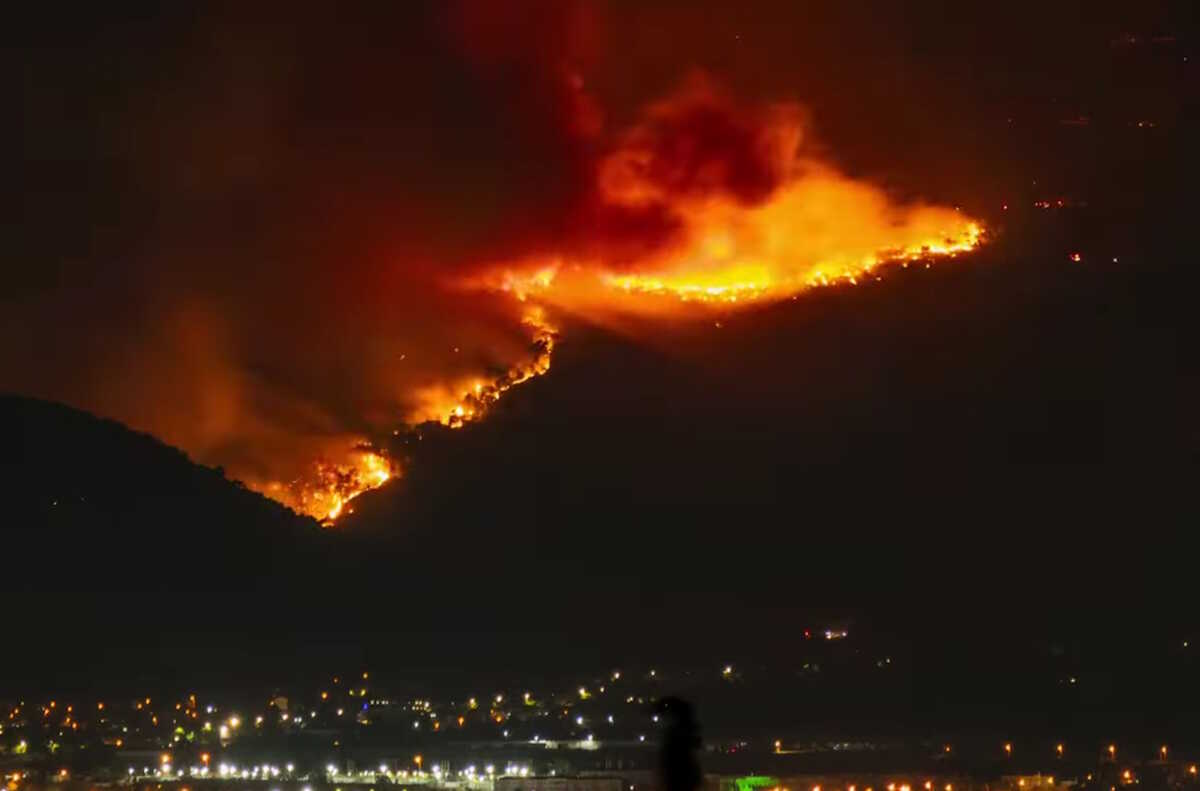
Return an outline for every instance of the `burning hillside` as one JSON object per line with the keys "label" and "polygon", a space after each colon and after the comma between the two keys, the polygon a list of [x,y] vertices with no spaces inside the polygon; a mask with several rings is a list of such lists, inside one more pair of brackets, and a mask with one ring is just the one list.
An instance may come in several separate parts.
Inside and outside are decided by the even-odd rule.
{"label": "burning hillside", "polygon": [[[416,405],[403,417],[409,426],[432,420],[455,429],[480,419],[510,389],[549,370],[557,331],[547,318],[547,307],[583,316],[626,311],[660,314],[666,319],[691,302],[727,309],[791,297],[808,288],[855,284],[879,276],[884,266],[922,261],[925,265],[975,249],[983,238],[982,224],[949,207],[894,203],[882,189],[848,177],[806,151],[802,112],[790,103],[763,108],[743,107],[699,77],[679,94],[649,107],[640,123],[618,139],[616,146],[595,164],[595,190],[574,246],[512,265],[491,265],[451,285],[497,291],[525,304],[520,322],[531,332],[529,353],[495,376],[484,372],[422,387],[412,395]],[[393,469],[377,451],[361,451],[350,466],[318,466],[316,483],[303,483],[298,491],[272,483],[262,491],[325,521],[336,519],[348,500],[387,481]]]}

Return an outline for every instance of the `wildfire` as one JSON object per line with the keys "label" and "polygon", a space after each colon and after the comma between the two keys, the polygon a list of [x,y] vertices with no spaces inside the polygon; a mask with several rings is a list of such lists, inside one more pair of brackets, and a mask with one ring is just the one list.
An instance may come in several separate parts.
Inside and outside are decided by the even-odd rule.
{"label": "wildfire", "polygon": [[[363,442],[355,450],[349,464],[316,463],[311,476],[287,483],[273,482],[255,488],[299,513],[313,517],[326,526],[331,525],[346,511],[349,503],[364,492],[381,486],[399,472],[394,462],[381,452]],[[481,418],[510,389],[549,370],[558,330],[547,320],[543,307],[532,305],[523,314],[522,323],[532,331],[529,359],[513,365],[501,374],[487,381],[476,380],[452,397],[445,397],[437,390],[426,391],[427,402],[410,416],[409,424],[417,424],[432,421],[456,429]]]}
{"label": "wildfire", "polygon": [[[546,318],[544,307],[531,304],[522,317],[522,324],[531,330],[530,357],[526,360],[513,365],[501,374],[489,380],[479,379],[452,389],[435,388],[422,392],[422,405],[409,417],[412,423],[435,421],[451,428],[460,428],[466,424],[481,419],[496,402],[510,389],[549,371],[558,331]],[[544,289],[553,279],[552,270],[541,270],[550,274],[535,274]],[[513,290],[523,302],[527,292]]]}
{"label": "wildfire", "polygon": [[280,502],[299,513],[310,516],[325,524],[331,524],[341,515],[349,502],[364,492],[382,486],[395,474],[392,462],[383,454],[362,444],[354,450],[351,463],[339,465],[323,461],[315,463],[312,477],[295,480],[289,483],[273,482],[258,488],[264,494]]}
{"label": "wildfire", "polygon": [[724,268],[705,268],[694,274],[683,268],[664,274],[602,274],[601,279],[604,284],[625,293],[673,297],[684,302],[702,302],[727,304],[788,297],[806,289],[840,284],[853,285],[876,274],[878,269],[889,264],[953,257],[976,248],[982,242],[983,228],[978,222],[956,217],[947,222],[944,231],[920,240],[863,254],[855,261],[852,256],[830,258],[794,269],[751,265],[734,261]]}
{"label": "wildfire", "polygon": [[[498,292],[524,305],[521,322],[530,332],[529,355],[499,372],[434,385],[408,395],[407,425],[433,421],[455,430],[483,418],[510,389],[548,371],[560,330],[547,319],[546,305],[591,319],[616,310],[672,317],[690,303],[728,309],[792,297],[805,290],[877,280],[887,265],[931,264],[974,250],[986,239],[983,224],[954,208],[894,200],[883,188],[848,176],[830,164],[802,152],[803,115],[795,105],[782,104],[759,109],[742,107],[702,80],[655,106],[596,165],[594,231],[556,253],[497,264],[450,283],[455,287]],[[387,481],[397,470],[383,453],[364,444],[348,465],[318,464],[312,481],[269,485],[264,493],[328,524],[337,519],[356,496]]]}
{"label": "wildfire", "polygon": [[842,284],[851,286],[877,276],[886,265],[949,259],[977,248],[986,237],[983,224],[955,209],[924,205],[894,205],[882,189],[848,178],[825,164],[804,163],[797,165],[795,175],[763,203],[749,206],[724,196],[676,199],[671,206],[682,228],[676,243],[617,272],[600,262],[579,261],[536,269],[524,276],[507,270],[494,280],[501,289],[540,299],[585,314],[614,310],[660,313],[672,311],[672,303],[708,303],[728,308],[741,304],[788,298],[806,289]]}
{"label": "wildfire", "polygon": [[481,282],[525,300],[533,297],[587,315],[610,310],[669,312],[678,301],[730,305],[790,297],[805,289],[836,284],[856,285],[883,265],[949,258],[977,247],[984,238],[983,224],[954,208],[894,200],[882,187],[847,176],[833,165],[806,153],[804,114],[796,105],[743,106],[703,78],[696,78],[676,94],[647,108],[642,118],[596,166],[597,226],[608,229],[576,256],[560,254],[549,261],[522,261],[502,267]]}

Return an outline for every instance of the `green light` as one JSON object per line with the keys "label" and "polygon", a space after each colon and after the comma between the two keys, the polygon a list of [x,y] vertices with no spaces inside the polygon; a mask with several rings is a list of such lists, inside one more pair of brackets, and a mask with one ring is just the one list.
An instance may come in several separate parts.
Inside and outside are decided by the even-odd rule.
{"label": "green light", "polygon": [[775,787],[779,785],[779,780],[773,777],[752,775],[736,778],[734,781],[738,791],[752,791],[758,789]]}

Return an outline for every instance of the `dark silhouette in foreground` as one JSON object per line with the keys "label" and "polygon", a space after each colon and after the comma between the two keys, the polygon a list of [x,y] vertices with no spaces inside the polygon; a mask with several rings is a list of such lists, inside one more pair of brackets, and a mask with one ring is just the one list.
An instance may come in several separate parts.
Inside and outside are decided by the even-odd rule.
{"label": "dark silhouette in foreground", "polygon": [[696,753],[701,744],[699,728],[691,704],[681,698],[667,697],[658,702],[656,710],[666,721],[660,760],[660,769],[662,776],[662,788],[666,791],[694,791],[701,786],[701,772]]}

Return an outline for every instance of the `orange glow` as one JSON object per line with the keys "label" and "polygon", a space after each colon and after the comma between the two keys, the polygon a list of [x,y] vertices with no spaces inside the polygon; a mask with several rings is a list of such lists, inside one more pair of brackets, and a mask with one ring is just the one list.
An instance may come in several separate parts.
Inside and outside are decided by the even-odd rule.
{"label": "orange glow", "polygon": [[[502,374],[492,378],[478,377],[453,385],[429,386],[414,394],[417,406],[407,417],[407,423],[412,426],[431,421],[456,429],[481,419],[508,390],[548,371],[558,330],[547,321],[543,307],[531,305],[523,313],[522,324],[531,330],[530,358],[511,366]],[[300,513],[313,517],[326,526],[332,525],[345,513],[348,504],[363,492],[380,487],[399,472],[398,466],[380,450],[363,441],[353,451],[351,460],[346,464],[316,463],[311,474],[287,483],[276,481],[265,483],[247,482],[250,487]]]}
{"label": "orange glow", "polygon": [[[582,261],[555,277],[542,279],[538,300],[589,315],[617,312],[662,314],[678,313],[680,303],[708,304],[725,308],[788,298],[809,289],[836,285],[855,286],[878,279],[888,265],[948,260],[976,249],[986,237],[982,224],[954,210],[928,206],[898,207],[891,205],[882,191],[823,168],[807,174],[795,186],[782,188],[774,199],[758,208],[711,201],[679,208],[691,235],[674,248],[622,270],[613,270],[598,262]],[[506,269],[496,279],[499,290],[516,276]]]}
{"label": "orange glow", "polygon": [[382,486],[396,473],[391,459],[364,443],[352,450],[351,458],[346,464],[338,465],[322,461],[315,463],[312,476],[287,483],[271,482],[265,485],[249,484],[253,488],[287,506],[296,512],[310,516],[327,525],[332,523],[341,515],[349,502],[364,492]]}
{"label": "orange glow", "polygon": [[[864,285],[880,280],[888,266],[926,269],[977,249],[987,238],[982,222],[955,208],[916,201],[900,202],[880,186],[844,174],[806,143],[805,113],[793,103],[743,107],[704,79],[695,79],[675,95],[649,106],[631,128],[617,135],[595,163],[589,197],[596,213],[580,220],[579,234],[535,252],[517,252],[510,258],[477,261],[470,273],[451,276],[442,284],[452,289],[492,292],[511,300],[529,337],[528,353],[496,372],[439,376],[396,395],[402,405],[399,416],[408,429],[430,421],[456,430],[483,419],[510,389],[548,372],[559,336],[558,314],[595,322],[626,313],[665,318],[694,317],[698,311],[733,309],[787,299],[819,287]],[[251,488],[329,526],[349,510],[350,501],[402,472],[377,444],[363,439],[348,461],[340,452],[293,481],[246,482]]]}
{"label": "orange glow", "polygon": [[616,267],[604,260],[557,260],[551,265],[522,262],[482,279],[493,288],[587,312],[618,310],[659,313],[672,310],[670,302],[694,302],[728,306],[789,297],[810,288],[839,284],[856,286],[874,277],[887,264],[949,259],[977,248],[986,236],[982,224],[954,209],[923,204],[896,205],[881,188],[845,176],[827,163],[798,157],[799,130],[790,128],[786,116],[772,132],[782,143],[776,153],[780,184],[760,203],[750,205],[726,194],[672,195],[643,175],[642,151],[619,149],[602,165],[601,192],[612,205],[631,210],[663,204],[683,228],[671,244]]}
{"label": "orange glow", "polygon": [[[805,289],[836,284],[857,285],[873,275],[876,268],[889,263],[950,257],[977,248],[983,234],[982,225],[949,210],[924,207],[906,210],[890,208],[880,192],[829,173],[781,195],[773,203],[754,209],[704,207],[693,219],[701,229],[711,224],[737,229],[736,233],[704,234],[650,272],[602,274],[603,283],[624,293],[670,296],[686,302],[735,303],[788,297]],[[800,215],[823,203],[832,206],[828,218],[846,222],[846,228],[823,228],[818,240],[804,236],[801,229],[813,221]]]}
{"label": "orange glow", "polygon": [[523,313],[521,322],[531,333],[529,358],[510,367],[502,374],[490,380],[478,377],[456,385],[431,387],[417,393],[420,406],[409,415],[409,422],[413,424],[434,421],[451,428],[460,428],[469,423],[480,420],[501,397],[512,388],[549,371],[558,331],[547,319],[544,307],[532,304]]}
{"label": "orange glow", "polygon": [[609,311],[678,312],[679,303],[707,303],[725,307],[786,298],[810,288],[836,284],[855,285],[874,279],[885,264],[947,259],[977,248],[985,238],[982,224],[957,209],[918,202],[899,203],[874,184],[846,176],[807,145],[803,110],[790,102],[757,107],[740,104],[703,76],[695,76],[675,94],[646,108],[639,119],[597,165],[595,191],[601,210],[649,221],[666,216],[667,231],[629,247],[603,237],[584,252],[557,251],[540,259],[507,261],[469,283],[591,316]]}

